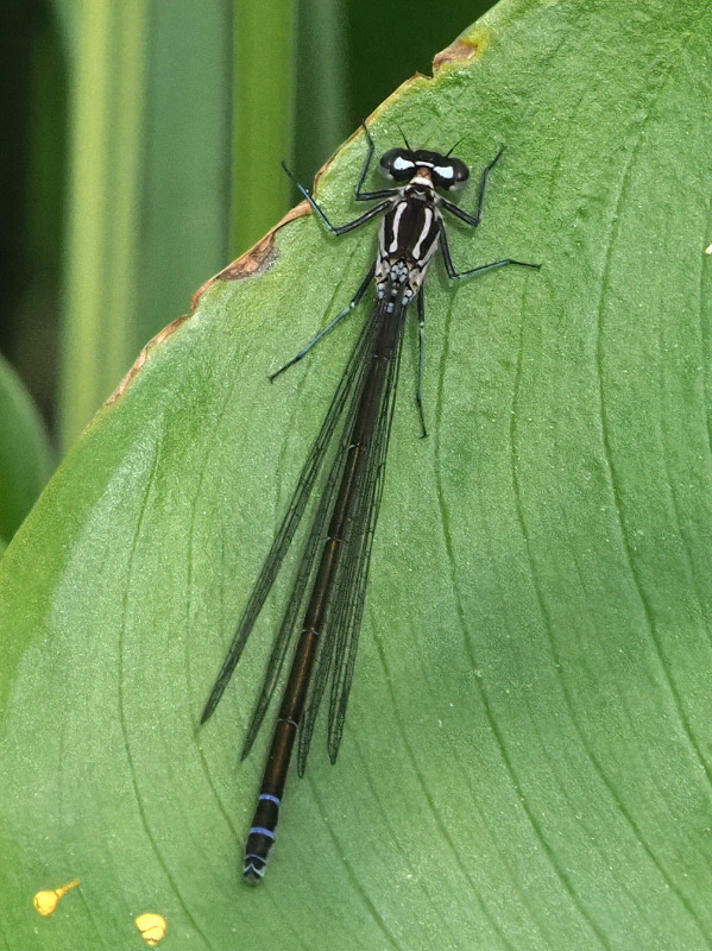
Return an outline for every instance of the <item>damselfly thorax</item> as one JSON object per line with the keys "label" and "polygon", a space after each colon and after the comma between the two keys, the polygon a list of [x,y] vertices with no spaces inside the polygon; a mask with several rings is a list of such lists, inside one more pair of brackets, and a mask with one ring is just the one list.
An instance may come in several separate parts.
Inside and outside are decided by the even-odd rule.
{"label": "damselfly thorax", "polygon": [[375,274],[378,299],[399,300],[406,307],[420,290],[430,261],[438,248],[438,238],[442,224],[442,217],[437,207],[437,196],[428,176],[423,175],[417,184],[412,184],[404,188],[384,215],[380,229],[378,261]]}

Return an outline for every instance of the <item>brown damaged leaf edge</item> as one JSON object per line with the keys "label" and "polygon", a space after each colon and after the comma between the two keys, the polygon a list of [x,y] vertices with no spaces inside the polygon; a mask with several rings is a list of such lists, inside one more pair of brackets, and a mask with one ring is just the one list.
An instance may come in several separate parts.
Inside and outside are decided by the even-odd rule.
{"label": "brown damaged leaf edge", "polygon": [[292,209],[261,239],[255,245],[217,274],[206,281],[193,295],[191,303],[191,315],[195,310],[201,296],[214,282],[222,280],[230,281],[243,279],[254,275],[268,268],[275,261],[274,240],[276,233],[290,221],[309,213],[309,206],[307,202],[303,201]]}
{"label": "brown damaged leaf edge", "polygon": [[178,327],[192,316],[192,311],[191,314],[181,316],[166,326],[143,347],[138,357],[112,394],[106,401],[105,405],[110,405],[121,397],[147,360],[150,353],[162,344],[167,338],[171,336]]}
{"label": "brown damaged leaf edge", "polygon": [[484,45],[481,37],[474,37],[466,38],[461,37],[456,40],[448,47],[440,52],[434,57],[433,64],[433,73],[435,74],[445,65],[454,62],[468,61],[476,58],[484,52]]}
{"label": "brown damaged leaf edge", "polygon": [[205,282],[192,297],[190,313],[182,316],[168,324],[143,347],[138,357],[112,394],[107,400],[105,405],[110,405],[123,396],[129,386],[146,362],[150,354],[164,343],[180,326],[194,314],[203,293],[217,281],[224,280],[238,280],[252,276],[268,268],[275,261],[274,242],[275,233],[290,221],[309,213],[309,204],[304,200],[288,212],[260,241],[221,271]]}

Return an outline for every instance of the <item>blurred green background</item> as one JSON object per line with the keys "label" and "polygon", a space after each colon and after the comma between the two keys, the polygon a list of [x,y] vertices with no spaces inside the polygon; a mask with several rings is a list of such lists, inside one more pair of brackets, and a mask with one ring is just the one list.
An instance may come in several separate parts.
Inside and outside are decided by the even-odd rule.
{"label": "blurred green background", "polygon": [[169,321],[189,310],[191,295],[206,279],[254,243],[297,199],[279,164],[284,157],[306,183],[364,117],[415,71],[430,73],[432,58],[492,4],[484,0],[451,0],[447,5],[425,0],[392,0],[387,10],[376,0],[263,0],[259,3],[222,0],[101,0],[9,0],[0,34],[0,68],[4,73],[5,143],[0,151],[3,218],[2,276],[5,306],[0,328],[0,393],[1,407],[0,497],[7,500],[20,482],[24,489],[11,514],[0,514],[0,539],[8,540],[50,471],[132,363],[143,344]]}

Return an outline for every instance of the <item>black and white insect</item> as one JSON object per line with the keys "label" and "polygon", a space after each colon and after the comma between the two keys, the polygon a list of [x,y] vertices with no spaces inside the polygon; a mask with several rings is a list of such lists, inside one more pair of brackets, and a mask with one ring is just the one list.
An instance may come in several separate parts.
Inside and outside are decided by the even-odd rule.
{"label": "black and white insect", "polygon": [[[374,143],[364,123],[368,151],[354,192],[356,200],[379,202],[353,221],[335,227],[305,187],[296,185],[330,233],[341,236],[382,214],[377,257],[348,305],[297,354],[269,377],[273,379],[300,360],[358,304],[374,280],[377,298],[369,320],[364,325],[303,468],[286,513],[256,581],[200,720],[204,724],[214,711],[232,675],[301,520],[313,489],[319,485],[319,498],[241,754],[248,755],[266,712],[291,642],[297,640],[269,751],[254,817],[246,840],[243,879],[252,885],[261,881],[272,848],[294,743],[298,733],[297,768],[303,774],[317,713],[329,679],[328,754],[334,763],[341,741],[367,587],[370,555],[379,512],[407,307],[416,299],[419,330],[419,364],[416,397],[422,435],[427,436],[423,408],[424,328],[423,281],[433,256],[439,249],[450,279],[462,279],[510,264],[535,269],[540,265],[507,258],[458,272],[453,265],[442,213],[446,212],[475,228],[480,222],[489,174],[504,152],[501,148],[481,176],[476,214],[470,214],[441,194],[455,192],[466,185],[470,173],[464,162],[446,153],[398,147],[383,153],[379,169],[395,186],[371,191],[362,190],[374,154]],[[318,482],[327,455],[331,461]]]}

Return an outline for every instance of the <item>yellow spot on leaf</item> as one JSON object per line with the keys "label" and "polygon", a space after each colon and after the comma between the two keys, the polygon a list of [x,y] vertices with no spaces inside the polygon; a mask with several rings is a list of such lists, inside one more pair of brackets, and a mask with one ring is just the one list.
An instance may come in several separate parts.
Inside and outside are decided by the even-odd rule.
{"label": "yellow spot on leaf", "polygon": [[154,947],[165,935],[167,928],[167,922],[161,915],[154,913],[145,913],[135,918],[135,923],[137,928],[146,942],[150,947]]}
{"label": "yellow spot on leaf", "polygon": [[56,889],[52,890],[42,890],[36,893],[33,900],[35,908],[40,915],[47,916],[53,913],[62,897],[70,890],[74,888],[80,884],[80,879],[75,879],[67,884]]}

